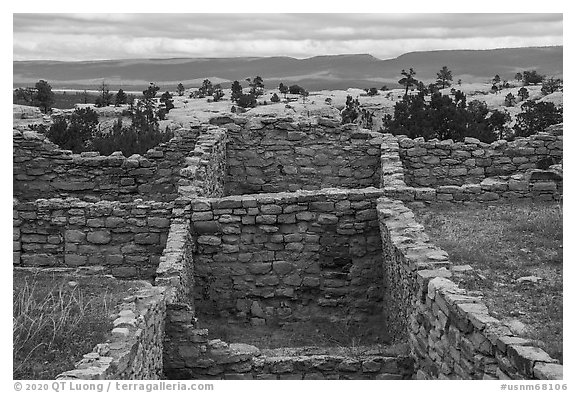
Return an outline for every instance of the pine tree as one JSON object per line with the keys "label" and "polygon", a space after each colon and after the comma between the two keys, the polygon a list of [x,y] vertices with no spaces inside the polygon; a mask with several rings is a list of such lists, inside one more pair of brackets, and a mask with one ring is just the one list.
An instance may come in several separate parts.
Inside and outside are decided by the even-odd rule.
{"label": "pine tree", "polygon": [[286,96],[289,90],[287,86],[286,86],[282,83],[280,83],[279,86],[279,92],[284,95],[285,100],[286,98]]}
{"label": "pine tree", "polygon": [[127,96],[123,89],[119,89],[115,97],[115,106],[119,106],[123,104],[126,104],[127,100]]}
{"label": "pine tree", "polygon": [[452,71],[451,71],[446,67],[448,66],[443,66],[441,70],[437,73],[437,79],[436,84],[442,89],[447,88],[445,87],[450,87],[451,85],[450,81],[452,81]]}
{"label": "pine tree", "polygon": [[240,83],[237,80],[233,82],[231,86],[231,99],[233,102],[237,102],[240,97],[243,93],[243,89]]}
{"label": "pine tree", "polygon": [[418,81],[413,76],[417,74],[416,73],[413,69],[414,68],[410,68],[408,72],[403,69],[400,73],[404,76],[397,82],[400,84],[406,87],[405,93],[405,97],[408,96],[408,91],[410,87],[417,85]]}

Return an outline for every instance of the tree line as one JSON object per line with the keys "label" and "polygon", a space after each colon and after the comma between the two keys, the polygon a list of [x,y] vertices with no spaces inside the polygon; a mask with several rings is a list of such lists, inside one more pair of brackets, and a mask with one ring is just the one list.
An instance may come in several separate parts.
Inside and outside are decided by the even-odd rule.
{"label": "tree line", "polygon": [[[166,92],[161,95],[158,106],[155,100],[159,87],[152,83],[142,93],[144,98],[135,103],[131,102],[128,108],[122,112],[122,116],[128,117],[131,123],[124,125],[121,116],[117,119],[109,130],[101,130],[99,126],[98,113],[91,108],[76,108],[72,114],[55,116],[52,125],[48,128],[42,125],[30,127],[35,130],[43,133],[52,141],[64,149],[71,150],[74,154],[86,151],[97,151],[103,155],[108,155],[116,151],[120,151],[127,157],[133,154],[143,154],[151,148],[172,138],[174,134],[167,128],[161,131],[158,120],[164,120],[166,115],[174,107],[171,93]],[[98,97],[100,107],[109,105],[110,96],[104,84]],[[122,89],[116,95],[122,97]]]}
{"label": "tree line", "polygon": [[[528,136],[543,130],[550,125],[562,122],[562,109],[549,102],[526,101],[521,105],[522,112],[517,115],[514,127],[510,128],[506,125],[512,118],[507,111],[489,110],[485,102],[474,100],[467,103],[466,95],[459,90],[451,89],[451,95],[444,95],[439,92],[440,88],[451,87],[452,76],[450,70],[445,66],[438,72],[435,84],[425,87],[415,77],[416,73],[411,67],[409,71],[401,70],[402,78],[397,82],[406,87],[403,99],[394,105],[394,116],[386,115],[383,120],[385,130],[395,135],[404,134],[412,138],[421,137],[428,139],[436,138],[441,140],[450,139],[461,142],[465,137],[473,137],[488,143],[501,139],[509,139]],[[525,85],[543,82],[541,89],[544,95],[562,88],[561,81],[551,78],[544,82],[544,77],[533,71],[526,71],[522,74],[517,74],[517,79],[521,79]],[[520,101],[528,100],[528,90],[523,86],[517,91],[517,96]],[[516,102],[516,97],[510,93],[505,98],[505,106],[513,106]],[[418,93],[410,96],[407,91],[412,87],[419,87]],[[497,74],[492,81],[496,83],[502,83],[500,78]]]}

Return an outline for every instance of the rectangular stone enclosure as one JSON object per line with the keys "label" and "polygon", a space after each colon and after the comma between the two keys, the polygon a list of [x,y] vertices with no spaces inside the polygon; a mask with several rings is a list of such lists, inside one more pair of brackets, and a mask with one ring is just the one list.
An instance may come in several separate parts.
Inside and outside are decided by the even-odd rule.
{"label": "rectangular stone enclosure", "polygon": [[243,195],[215,199],[203,198],[192,202],[192,236],[195,247],[195,300],[198,311],[236,317],[258,323],[279,323],[306,320],[312,316],[328,318],[332,320],[365,320],[370,316],[382,314],[382,281],[381,240],[376,211],[376,200],[383,192],[374,188],[356,190],[328,189],[289,193]]}

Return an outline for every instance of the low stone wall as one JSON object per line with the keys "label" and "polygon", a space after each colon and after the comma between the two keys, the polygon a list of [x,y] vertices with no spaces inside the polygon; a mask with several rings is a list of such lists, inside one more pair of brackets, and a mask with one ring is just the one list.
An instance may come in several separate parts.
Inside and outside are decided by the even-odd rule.
{"label": "low stone wall", "polygon": [[425,141],[421,138],[413,139],[403,136],[398,136],[399,151],[405,170],[405,182],[411,186],[435,187],[446,185],[462,185],[472,183],[479,183],[485,178],[497,176],[510,176],[525,172],[531,169],[543,169],[562,160],[563,148],[563,136],[542,132],[526,138],[518,138],[510,142],[500,140],[489,144],[483,143],[474,138],[465,138],[464,142],[455,143],[451,140],[440,141],[436,140]]}
{"label": "low stone wall", "polygon": [[77,363],[74,370],[67,371],[57,376],[57,380],[81,379],[86,380],[101,380],[105,379],[120,380],[154,380],[163,378],[163,348],[164,326],[166,315],[166,305],[164,292],[167,288],[161,287],[153,287],[149,284],[148,288],[142,289],[124,299],[124,303],[117,307],[117,312],[111,316],[114,327],[107,342],[96,345],[92,352],[85,355],[82,360]]}
{"label": "low stone wall", "polygon": [[14,263],[23,266],[67,267],[90,266],[101,266],[104,273],[109,273],[122,278],[153,278],[165,245],[170,222],[172,203],[136,201],[129,203],[103,201],[95,203],[84,202],[74,198],[64,199],[55,199],[39,199],[33,202],[18,203],[13,207],[17,214],[14,224],[15,244],[19,245],[19,251],[15,251]]}
{"label": "low stone wall", "polygon": [[409,379],[413,374],[413,360],[409,356],[380,348],[369,350],[365,348],[356,348],[354,352],[338,351],[333,348],[314,349],[298,348],[271,350],[261,350],[254,346],[240,343],[229,344],[218,339],[211,340],[207,338],[208,333],[207,329],[197,329],[190,325],[187,334],[189,339],[173,349],[172,355],[175,359],[171,362],[172,368],[166,369],[166,376],[172,379],[278,380],[314,380],[335,379],[374,380]]}
{"label": "low stone wall", "polygon": [[197,199],[192,201],[192,233],[196,248],[194,256],[197,306],[208,312],[218,311],[223,315],[234,315],[241,318],[250,318],[253,324],[284,322],[308,318],[312,315],[344,319],[362,319],[381,312],[381,246],[375,207],[376,199],[383,193],[374,187],[356,190],[328,189],[290,193],[244,195],[213,199]]}
{"label": "low stone wall", "polygon": [[377,208],[380,221],[383,249],[384,300],[394,318],[389,318],[386,328],[392,335],[402,338],[407,335],[414,359],[417,379],[562,379],[562,366],[530,340],[513,335],[506,325],[490,315],[481,297],[458,287],[450,278],[456,274],[466,274],[465,269],[450,264],[446,253],[431,244],[421,225],[415,222],[412,212],[401,203],[384,197],[379,199]]}
{"label": "low stone wall", "polygon": [[202,128],[194,149],[185,160],[186,167],[180,170],[180,179],[178,183],[178,192],[180,197],[188,198],[192,198],[200,196],[213,197],[220,197],[224,195],[224,182],[226,174],[226,146],[227,138],[225,130],[217,127],[208,126]]}
{"label": "low stone wall", "polygon": [[175,138],[152,149],[143,156],[135,154],[127,158],[119,152],[106,156],[101,156],[96,152],[89,152],[74,154],[68,150],[63,150],[48,140],[44,135],[31,131],[13,131],[13,175],[14,197],[25,202],[41,198],[66,197],[75,197],[93,202],[101,200],[117,200],[125,202],[131,201],[136,197],[148,200],[163,201],[171,201],[178,196],[177,188],[180,177],[180,170],[184,165],[184,159],[194,147],[199,133],[199,129],[181,129],[175,131]]}
{"label": "low stone wall", "polygon": [[170,288],[167,297],[169,303],[183,302],[192,304],[194,300],[192,296],[194,285],[193,244],[190,232],[190,225],[189,216],[184,209],[173,209],[173,217],[169,230],[166,245],[159,260],[159,264],[155,276],[155,285]]}
{"label": "low stone wall", "polygon": [[249,119],[237,118],[234,123],[223,125],[228,131],[228,173],[225,190],[226,195],[311,190],[333,187],[350,188],[361,188],[378,185],[379,180],[380,134],[352,125],[341,126],[338,122],[329,119],[315,118],[307,122],[295,121],[291,118],[280,118],[254,117]]}
{"label": "low stone wall", "polygon": [[386,196],[408,202],[477,202],[528,199],[540,201],[557,201],[562,199],[563,191],[562,165],[552,165],[548,170],[531,169],[509,176],[486,177],[477,183],[469,183],[461,185],[436,185],[432,187],[414,187],[406,185],[405,178],[409,177],[410,170],[405,168],[400,157],[401,149],[397,138],[389,134],[384,134],[381,152],[381,178],[380,185],[384,190]]}

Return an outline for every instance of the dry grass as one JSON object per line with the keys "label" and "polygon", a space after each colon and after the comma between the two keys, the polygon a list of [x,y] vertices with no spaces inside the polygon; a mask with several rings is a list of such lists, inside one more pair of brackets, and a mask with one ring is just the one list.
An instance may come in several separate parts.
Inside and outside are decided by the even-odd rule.
{"label": "dry grass", "polygon": [[[439,206],[415,210],[417,218],[425,227],[433,242],[448,252],[454,264],[470,264],[474,269],[474,274],[458,283],[463,287],[484,292],[485,300],[494,316],[504,320],[516,319],[525,324],[527,328],[524,334],[534,340],[554,357],[562,360],[563,355],[562,342],[562,301],[563,297],[562,284],[562,208],[560,204],[523,202],[512,204],[453,206]],[[542,278],[537,282],[517,282],[520,277],[534,276]]]}
{"label": "dry grass", "polygon": [[105,341],[106,336],[112,327],[109,317],[118,301],[125,296],[129,284],[115,280],[91,277],[70,277],[53,273],[32,274],[16,270],[13,275],[14,279],[13,292],[13,379],[54,379],[59,373],[73,368],[75,362],[81,359],[83,354],[90,352],[96,343]]}

